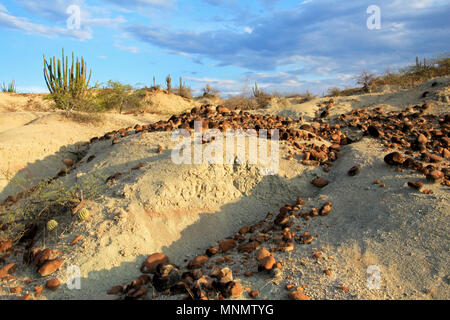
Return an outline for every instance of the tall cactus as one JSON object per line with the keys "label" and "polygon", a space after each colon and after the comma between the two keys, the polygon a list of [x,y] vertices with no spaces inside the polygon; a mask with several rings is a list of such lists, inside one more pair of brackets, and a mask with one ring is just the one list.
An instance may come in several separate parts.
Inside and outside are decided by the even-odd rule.
{"label": "tall cactus", "polygon": [[83,57],[75,59],[74,53],[72,53],[72,64],[69,69],[69,64],[68,57],[64,55],[64,49],[62,49],[62,59],[56,61],[56,57],[50,58],[48,63],[44,54],[44,77],[48,88],[55,101],[63,95],[68,95],[72,98],[80,98],[85,94],[89,87],[92,71],[89,72],[89,77],[87,77],[87,70],[86,63]]}
{"label": "tall cactus", "polygon": [[166,81],[167,89],[170,93],[172,87],[171,86],[171,79],[172,81],[170,74],[166,77]]}

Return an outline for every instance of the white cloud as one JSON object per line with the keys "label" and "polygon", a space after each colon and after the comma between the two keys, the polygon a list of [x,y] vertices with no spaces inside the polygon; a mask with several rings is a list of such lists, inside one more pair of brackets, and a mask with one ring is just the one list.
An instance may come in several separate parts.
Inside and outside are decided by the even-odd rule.
{"label": "white cloud", "polygon": [[2,26],[13,29],[20,30],[33,34],[37,34],[48,37],[62,36],[66,36],[74,38],[80,40],[86,40],[92,38],[92,32],[89,30],[69,30],[64,28],[58,27],[51,27],[40,24],[32,23],[26,18],[18,17],[10,15],[4,12],[0,12],[0,26]]}
{"label": "white cloud", "polygon": [[134,54],[136,54],[140,53],[140,49],[134,46],[127,46],[120,44],[117,40],[114,44],[114,47],[118,48],[122,50],[130,52]]}

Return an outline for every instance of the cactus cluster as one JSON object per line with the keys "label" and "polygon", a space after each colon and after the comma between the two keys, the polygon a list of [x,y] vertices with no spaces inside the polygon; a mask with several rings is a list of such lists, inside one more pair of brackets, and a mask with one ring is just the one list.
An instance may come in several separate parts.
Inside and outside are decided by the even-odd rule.
{"label": "cactus cluster", "polygon": [[47,61],[44,54],[44,76],[48,89],[54,98],[63,95],[68,95],[72,98],[79,98],[87,91],[91,77],[92,72],[91,70],[88,77],[86,63],[82,56],[80,60],[77,56],[76,61],[73,52],[72,55],[72,63],[70,68],[68,57],[64,55],[64,49],[62,49],[62,59],[56,59],[56,57],[51,58]]}

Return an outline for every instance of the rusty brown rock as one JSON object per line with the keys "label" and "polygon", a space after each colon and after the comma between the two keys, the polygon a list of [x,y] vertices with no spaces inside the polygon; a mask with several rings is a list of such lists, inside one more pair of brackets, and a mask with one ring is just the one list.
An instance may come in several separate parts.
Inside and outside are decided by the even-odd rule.
{"label": "rusty brown rock", "polygon": [[38,273],[43,277],[44,277],[51,274],[55,272],[61,267],[64,262],[64,260],[62,259],[54,259],[56,260],[51,260],[46,262],[38,269]]}
{"label": "rusty brown rock", "polygon": [[313,185],[319,188],[322,188],[326,186],[330,182],[324,178],[318,177],[314,179],[311,182]]}
{"label": "rusty brown rock", "polygon": [[10,249],[12,247],[13,243],[12,241],[0,241],[0,253],[3,253]]}
{"label": "rusty brown rock", "polygon": [[67,166],[67,168],[71,168],[73,166],[74,162],[72,159],[64,159],[62,160],[63,164]]}
{"label": "rusty brown rock", "polygon": [[417,190],[421,190],[424,186],[424,184],[422,182],[418,181],[409,181],[408,184],[408,186]]}
{"label": "rusty brown rock", "polygon": [[14,273],[17,268],[17,264],[13,263],[11,263],[6,265],[1,268],[0,269],[0,279],[6,278],[9,275],[13,273]]}
{"label": "rusty brown rock", "polygon": [[194,258],[188,263],[188,269],[197,269],[202,267],[209,259],[207,256],[198,256]]}
{"label": "rusty brown rock", "polygon": [[222,252],[226,252],[230,250],[231,250],[237,246],[236,241],[232,239],[227,239],[219,242],[219,246]]}
{"label": "rusty brown rock", "polygon": [[331,212],[332,206],[332,204],[329,202],[327,203],[322,207],[320,211],[320,215],[325,216],[323,215],[327,215]]}
{"label": "rusty brown rock", "polygon": [[256,256],[257,260],[260,261],[265,258],[271,255],[271,253],[265,248],[261,248],[257,251]]}
{"label": "rusty brown rock", "polygon": [[260,260],[259,263],[259,269],[262,270],[271,270],[274,266],[276,263],[276,261],[274,257],[272,256],[266,256],[266,257]]}
{"label": "rusty brown rock", "polygon": [[249,293],[249,296],[252,298],[256,299],[258,297],[259,293],[259,291],[255,289],[253,291],[252,289]]}
{"label": "rusty brown rock", "polygon": [[56,291],[60,285],[61,284],[59,280],[57,279],[51,279],[46,282],[46,286],[49,290]]}
{"label": "rusty brown rock", "polygon": [[354,166],[348,171],[348,175],[350,176],[354,176],[360,173],[360,168],[358,166]]}
{"label": "rusty brown rock", "polygon": [[162,253],[155,253],[151,255],[142,263],[140,270],[143,273],[151,273],[149,274],[155,273],[158,266],[158,265],[163,264],[169,264],[169,258],[165,255]]}
{"label": "rusty brown rock", "polygon": [[391,165],[401,165],[404,161],[404,159],[402,155],[398,152],[392,152],[384,157],[384,161],[388,164]]}
{"label": "rusty brown rock", "polygon": [[426,175],[426,179],[431,183],[435,183],[437,184],[442,182],[444,177],[444,173],[442,171],[436,170],[434,170],[432,171]]}
{"label": "rusty brown rock", "polygon": [[112,287],[111,289],[107,291],[107,294],[110,295],[115,295],[119,293],[122,293],[123,291],[123,287],[119,285]]}
{"label": "rusty brown rock", "polygon": [[291,300],[310,300],[312,299],[299,290],[295,290],[290,292],[289,293],[288,295]]}
{"label": "rusty brown rock", "polygon": [[81,235],[77,236],[71,243],[71,246],[73,246],[77,244],[82,238],[83,240],[83,236]]}
{"label": "rusty brown rock", "polygon": [[240,245],[238,248],[238,252],[241,253],[246,252],[248,253],[253,251],[257,249],[260,245],[261,244],[257,241],[253,241],[248,243]]}

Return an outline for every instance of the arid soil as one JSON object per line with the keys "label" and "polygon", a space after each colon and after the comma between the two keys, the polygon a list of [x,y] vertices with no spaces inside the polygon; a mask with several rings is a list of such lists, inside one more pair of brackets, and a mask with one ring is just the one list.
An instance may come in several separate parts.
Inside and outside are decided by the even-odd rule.
{"label": "arid soil", "polygon": [[[6,112],[2,115],[18,121],[0,133],[1,166],[7,158],[14,163],[13,176],[36,179],[29,186],[43,178],[54,178],[68,188],[79,184],[83,190],[96,188],[96,195],[34,223],[16,244],[4,238],[0,245],[0,295],[4,299],[205,299],[449,299],[449,230],[449,163],[450,117],[448,113],[449,77],[429,81],[414,89],[347,97],[314,99],[303,104],[275,101],[266,109],[245,112],[212,106],[181,107],[170,114],[109,115],[103,126],[75,124],[48,110],[35,119],[31,111]],[[174,164],[171,155],[179,142],[170,138],[175,128],[193,129],[194,120],[201,121],[205,129],[280,129],[279,171],[271,176],[259,166],[242,160],[224,164]],[[4,213],[0,212],[0,220],[5,236],[10,226],[6,221],[7,213],[27,201],[28,194],[6,182],[2,190]],[[80,288],[71,287],[77,269],[80,273]],[[50,218],[59,223],[54,230],[48,231],[47,223]],[[215,141],[203,141],[201,149],[209,148]],[[260,136],[259,143],[267,143]]]}

